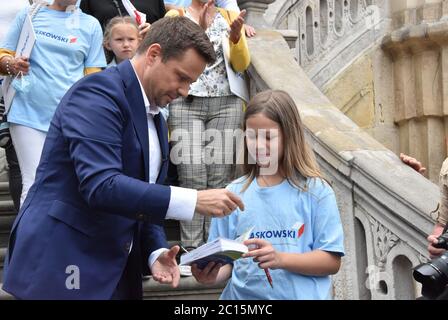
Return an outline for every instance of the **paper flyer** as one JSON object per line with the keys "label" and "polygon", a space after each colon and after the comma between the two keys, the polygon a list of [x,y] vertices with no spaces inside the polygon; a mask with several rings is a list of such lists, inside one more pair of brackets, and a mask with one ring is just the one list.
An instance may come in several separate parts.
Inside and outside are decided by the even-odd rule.
{"label": "paper flyer", "polygon": [[141,24],[146,22],[146,14],[143,13],[137,10],[132,4],[129,0],[122,0],[122,2],[126,10],[130,16],[134,18],[137,24],[137,25],[141,25]]}
{"label": "paper flyer", "polygon": [[[25,19],[19,39],[17,46],[15,58],[23,56],[26,57],[30,57],[36,39],[35,34],[30,16],[28,14]],[[5,114],[7,114],[11,105],[13,99],[15,95],[15,90],[11,84],[14,78],[12,77],[5,77],[2,86],[3,93],[4,97],[5,107]]]}

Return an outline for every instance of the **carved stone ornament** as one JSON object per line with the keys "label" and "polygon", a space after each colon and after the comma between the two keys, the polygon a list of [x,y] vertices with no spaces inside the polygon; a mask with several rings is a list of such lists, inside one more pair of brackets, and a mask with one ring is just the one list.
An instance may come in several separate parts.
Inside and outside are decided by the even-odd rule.
{"label": "carved stone ornament", "polygon": [[373,239],[373,244],[376,260],[377,258],[377,264],[380,268],[384,268],[387,258],[387,256],[390,251],[398,242],[399,238],[388,229],[372,217],[369,217],[370,225],[372,233]]}

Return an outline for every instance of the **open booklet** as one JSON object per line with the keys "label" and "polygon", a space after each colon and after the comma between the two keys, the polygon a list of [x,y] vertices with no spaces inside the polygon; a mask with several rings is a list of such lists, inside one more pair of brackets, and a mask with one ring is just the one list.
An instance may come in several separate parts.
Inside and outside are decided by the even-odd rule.
{"label": "open booklet", "polygon": [[196,264],[201,269],[205,268],[207,264],[213,261],[217,264],[219,263],[223,265],[230,263],[239,258],[245,253],[248,252],[248,247],[242,243],[235,240],[222,238],[218,238],[213,241],[205,244],[181,256],[180,261],[180,265],[189,265]]}
{"label": "open booklet", "polygon": [[201,269],[205,268],[209,262],[213,262],[224,265],[229,263],[233,263],[233,261],[239,259],[243,254],[248,252],[248,247],[242,243],[248,239],[253,228],[252,227],[235,240],[223,238],[218,238],[195,249],[181,256],[180,261],[180,265],[189,265],[196,264]]}

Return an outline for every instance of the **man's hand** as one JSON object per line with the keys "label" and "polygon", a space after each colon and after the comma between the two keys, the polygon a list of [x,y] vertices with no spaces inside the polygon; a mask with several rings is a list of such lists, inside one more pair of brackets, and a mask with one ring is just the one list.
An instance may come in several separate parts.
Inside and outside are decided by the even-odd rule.
{"label": "man's hand", "polygon": [[215,264],[215,262],[210,262],[203,270],[199,269],[196,264],[193,264],[191,268],[192,275],[194,276],[197,281],[203,284],[212,285],[210,284],[215,284],[218,276],[219,271],[222,266],[221,264]]}
{"label": "man's hand", "polygon": [[241,29],[243,28],[244,22],[244,17],[246,14],[246,10],[242,10],[236,19],[231,23],[230,28],[229,37],[231,41],[235,44],[239,42],[241,35]]}
{"label": "man's hand", "polygon": [[206,190],[198,191],[197,196],[197,201],[195,211],[204,216],[223,217],[231,213],[239,207],[244,212],[244,205],[241,199],[237,196],[231,192],[225,189],[214,189],[210,190]]}
{"label": "man's hand", "polygon": [[209,0],[202,8],[199,14],[199,20],[198,22],[201,27],[204,31],[208,29],[214,18],[216,13],[214,0]]}
{"label": "man's hand", "polygon": [[254,37],[256,35],[256,31],[255,28],[249,25],[245,24],[244,26],[245,30],[245,33],[248,38]]}
{"label": "man's hand", "polygon": [[175,258],[180,248],[179,246],[174,246],[168,251],[166,251],[160,255],[158,259],[150,267],[153,278],[155,280],[162,284],[171,284],[173,288],[177,287],[179,283],[180,277],[180,272]]}
{"label": "man's hand", "polygon": [[414,158],[409,156],[402,153],[401,152],[400,157],[401,161],[405,164],[409,166],[413,169],[421,174],[424,174],[426,170],[425,166],[424,168],[422,164],[422,163],[417,160]]}
{"label": "man's hand", "polygon": [[429,241],[428,249],[430,256],[431,260],[432,259],[436,258],[445,252],[445,249],[437,248],[436,249],[433,245],[438,243],[437,239],[442,233],[445,227],[438,223],[434,226],[434,228],[432,234],[427,237],[428,243]]}

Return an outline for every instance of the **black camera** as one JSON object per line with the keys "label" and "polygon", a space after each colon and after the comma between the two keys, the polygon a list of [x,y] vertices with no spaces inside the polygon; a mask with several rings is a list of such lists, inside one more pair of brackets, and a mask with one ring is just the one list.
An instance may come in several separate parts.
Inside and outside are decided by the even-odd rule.
{"label": "black camera", "polygon": [[[415,280],[422,284],[422,295],[427,298],[431,299],[435,299],[439,298],[446,288],[448,281],[448,251],[437,258],[430,261],[430,262],[422,264],[416,267],[413,272],[413,276]],[[438,239],[437,237],[438,243],[433,245],[434,247],[448,250],[448,232],[446,227],[443,233]]]}

